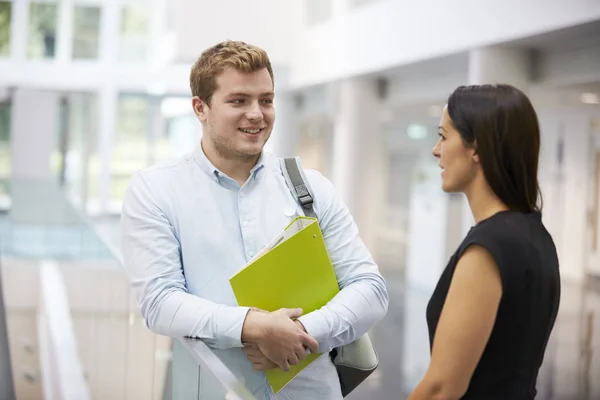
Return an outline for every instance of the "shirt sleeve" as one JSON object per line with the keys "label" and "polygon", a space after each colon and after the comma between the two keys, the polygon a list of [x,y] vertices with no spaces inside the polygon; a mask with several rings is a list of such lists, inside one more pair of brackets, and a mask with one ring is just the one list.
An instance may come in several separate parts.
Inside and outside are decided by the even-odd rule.
{"label": "shirt sleeve", "polygon": [[326,353],[337,347],[353,342],[368,331],[373,325],[385,316],[388,306],[388,295],[386,285],[370,253],[359,236],[358,229],[349,211],[338,196],[330,182],[316,171],[305,171],[315,197],[314,206],[340,289],[339,293],[323,307],[299,318],[308,333],[319,342],[319,353]]}
{"label": "shirt sleeve", "polygon": [[121,241],[125,268],[139,302],[142,315],[149,329],[156,333],[172,337],[192,337],[201,339],[209,346],[221,349],[241,346],[241,333],[244,320],[249,309],[245,307],[232,307],[215,303],[191,294],[187,290],[181,262],[180,245],[171,222],[159,204],[144,173],[140,172],[133,177],[124,198],[121,220]]}

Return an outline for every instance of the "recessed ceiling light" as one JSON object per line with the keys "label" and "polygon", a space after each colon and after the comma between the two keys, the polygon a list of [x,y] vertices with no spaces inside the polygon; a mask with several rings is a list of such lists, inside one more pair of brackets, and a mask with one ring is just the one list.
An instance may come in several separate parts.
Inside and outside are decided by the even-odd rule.
{"label": "recessed ceiling light", "polygon": [[600,104],[600,96],[596,93],[585,92],[581,94],[580,98],[582,103],[587,104]]}
{"label": "recessed ceiling light", "polygon": [[421,140],[426,138],[427,136],[427,129],[425,126],[418,124],[410,124],[407,129],[406,133],[407,133],[408,137],[414,140]]}

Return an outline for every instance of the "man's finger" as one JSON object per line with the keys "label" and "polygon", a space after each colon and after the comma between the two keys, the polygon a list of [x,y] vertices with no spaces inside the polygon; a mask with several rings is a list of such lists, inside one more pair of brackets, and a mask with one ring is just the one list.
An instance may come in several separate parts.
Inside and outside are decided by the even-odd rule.
{"label": "man's finger", "polygon": [[248,355],[247,358],[248,360],[254,363],[264,363],[265,360],[264,357],[254,356]]}
{"label": "man's finger", "polygon": [[303,309],[301,308],[297,308],[293,309],[281,309],[285,315],[292,319],[299,318],[303,313]]}
{"label": "man's finger", "polygon": [[306,334],[303,339],[303,345],[309,349],[310,349],[311,353],[317,353],[319,345],[316,339],[315,339],[311,336],[307,334]]}
{"label": "man's finger", "polygon": [[262,355],[262,353],[259,349],[253,348],[246,348],[242,350],[247,354],[245,355]]}
{"label": "man's finger", "polygon": [[298,357],[294,354],[293,354],[289,357],[288,358],[288,363],[291,365],[297,365],[298,363]]}
{"label": "man's finger", "polygon": [[303,348],[300,350],[297,349],[297,351],[295,353],[299,361],[300,360],[304,360],[306,358],[307,354],[306,350]]}
{"label": "man's finger", "polygon": [[285,372],[289,372],[290,367],[289,362],[285,359],[282,360],[278,362],[276,362],[277,366],[283,371]]}

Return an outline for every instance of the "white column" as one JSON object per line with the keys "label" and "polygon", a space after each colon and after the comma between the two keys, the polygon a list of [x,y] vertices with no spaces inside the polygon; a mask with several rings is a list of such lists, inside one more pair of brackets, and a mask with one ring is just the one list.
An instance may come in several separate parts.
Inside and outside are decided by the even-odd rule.
{"label": "white column", "polygon": [[276,118],[272,134],[265,148],[268,151],[279,157],[297,156],[298,130],[298,121],[294,93],[288,91],[286,92],[277,92],[275,99]]}
{"label": "white column", "polygon": [[298,111],[296,105],[295,93],[289,90],[290,68],[277,66],[273,68],[275,87],[275,94],[274,105],[276,113],[276,118],[272,134],[265,147],[266,151],[270,152],[279,157],[296,156],[298,151],[297,147],[299,132],[299,124]]}
{"label": "white column", "polygon": [[333,146],[332,169],[332,183],[350,210],[361,232],[361,236],[369,248],[375,253],[377,233],[381,223],[386,197],[386,165],[378,115],[379,104],[375,81],[353,79],[340,82],[336,90]]}
{"label": "white column", "polygon": [[[12,222],[32,222],[36,223],[64,221],[69,217],[63,206],[57,189],[58,181],[57,176],[50,168],[51,157],[54,150],[58,131],[58,95],[53,92],[20,88],[15,90],[12,98],[11,123],[11,196],[12,204],[10,218]],[[49,213],[43,208],[38,207],[40,202],[49,205],[54,212]]]}
{"label": "white column", "polygon": [[73,0],[62,0],[58,5],[57,41],[56,58],[58,62],[64,64],[68,63],[72,60],[73,46],[73,23],[74,19],[73,4]]}
{"label": "white column", "polygon": [[118,50],[120,38],[120,27],[122,4],[115,2],[104,2],[101,8],[101,17],[99,37],[99,41],[98,58],[100,62],[108,64],[113,64],[118,62]]}
{"label": "white column", "polygon": [[591,246],[590,233],[590,197],[593,193],[594,167],[591,146],[591,116],[582,111],[572,109],[550,110],[539,114],[540,123],[543,130],[541,159],[544,164],[544,169],[538,172],[544,201],[543,216],[544,224],[552,236],[558,253],[561,269],[561,277],[563,281],[580,283],[586,276]]}
{"label": "white column", "polygon": [[12,99],[11,124],[11,179],[16,180],[50,180],[54,175],[50,169],[50,160],[54,145],[57,132],[58,102],[57,94],[52,92],[26,89],[19,88],[15,90]]}
{"label": "white column", "polygon": [[12,58],[16,61],[24,61],[26,57],[26,52],[28,31],[29,1],[21,1],[12,1],[11,30],[11,34],[10,38],[11,42],[11,50]]}
{"label": "white column", "polygon": [[111,182],[111,159],[114,136],[117,126],[117,118],[118,92],[114,87],[106,86],[99,93],[99,108],[98,112],[99,134],[99,146],[100,172],[98,192],[99,199],[99,213],[105,213],[109,211],[110,190]]}
{"label": "white column", "polygon": [[529,72],[529,64],[527,52],[521,49],[517,49],[494,47],[489,47],[472,50],[469,54],[469,84],[473,85],[506,83],[514,86],[523,91],[527,91],[529,80],[528,76]]}

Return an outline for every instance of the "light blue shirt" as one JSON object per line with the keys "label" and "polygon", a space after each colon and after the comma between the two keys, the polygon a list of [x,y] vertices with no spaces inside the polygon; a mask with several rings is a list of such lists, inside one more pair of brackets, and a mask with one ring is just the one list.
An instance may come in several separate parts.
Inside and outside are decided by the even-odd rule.
{"label": "light blue shirt", "polygon": [[309,334],[319,342],[319,352],[324,354],[303,371],[276,396],[272,394],[263,372],[254,371],[241,348],[241,331],[248,308],[238,306],[228,279],[245,265],[278,233],[294,218],[304,213],[287,186],[277,158],[264,152],[243,187],[212,165],[199,146],[194,153],[178,161],[146,169],[135,174],[124,198],[121,223],[124,263],[148,327],[156,333],[173,337],[200,337],[258,399],[342,399],[336,369],[327,355],[331,349],[352,342],[366,332],[387,313],[388,296],[385,284],[371,255],[359,237],[356,224],[329,181],[315,170],[304,171],[314,197],[314,206],[341,291],[324,307],[299,318]]}

